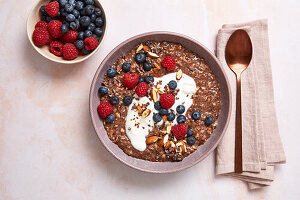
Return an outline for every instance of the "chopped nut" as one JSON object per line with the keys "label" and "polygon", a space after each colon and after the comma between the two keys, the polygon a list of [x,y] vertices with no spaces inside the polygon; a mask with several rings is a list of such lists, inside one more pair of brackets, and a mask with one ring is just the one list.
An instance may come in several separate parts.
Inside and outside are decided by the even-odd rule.
{"label": "chopped nut", "polygon": [[181,69],[179,69],[176,74],[176,79],[179,80],[182,78],[183,73]]}
{"label": "chopped nut", "polygon": [[156,68],[154,68],[153,71],[153,75],[156,77],[160,77],[160,69]]}
{"label": "chopped nut", "polygon": [[164,149],[168,149],[170,147],[171,143],[172,142],[168,141],[164,144]]}
{"label": "chopped nut", "polygon": [[144,112],[143,111],[142,107],[139,105],[138,104],[137,108],[140,113]]}
{"label": "chopped nut", "polygon": [[164,122],[168,121],[167,120],[167,116],[165,115],[162,117]]}
{"label": "chopped nut", "polygon": [[167,131],[166,129],[162,129],[161,131],[164,135],[165,133],[166,135]]}
{"label": "chopped nut", "polygon": [[149,144],[147,145],[154,143],[158,140],[158,136],[151,136],[146,139],[146,144]]}
{"label": "chopped nut", "polygon": [[143,44],[141,43],[137,49],[136,52],[137,53],[143,49]]}
{"label": "chopped nut", "polygon": [[156,92],[154,88],[152,88],[150,92],[150,95],[154,102],[156,102],[158,98],[157,92]]}
{"label": "chopped nut", "polygon": [[171,132],[171,128],[172,124],[170,122],[167,126],[167,130],[166,130],[168,134]]}
{"label": "chopped nut", "polygon": [[152,64],[158,69],[161,69],[159,65],[156,63]]}
{"label": "chopped nut", "polygon": [[157,92],[160,94],[164,94],[164,92],[158,89]]}
{"label": "chopped nut", "polygon": [[151,58],[158,58],[160,57],[156,54],[152,52],[148,52],[147,55]]}
{"label": "chopped nut", "polygon": [[144,117],[144,118],[148,116],[149,116],[149,115],[151,112],[152,111],[148,109],[146,110],[142,113],[142,117]]}
{"label": "chopped nut", "polygon": [[151,49],[147,46],[143,46],[143,50],[146,52],[151,52]]}

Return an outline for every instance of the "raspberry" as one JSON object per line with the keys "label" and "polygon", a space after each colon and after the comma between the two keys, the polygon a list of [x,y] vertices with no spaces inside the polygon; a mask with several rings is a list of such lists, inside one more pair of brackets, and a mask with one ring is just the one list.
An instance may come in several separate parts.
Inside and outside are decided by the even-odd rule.
{"label": "raspberry", "polygon": [[99,114],[101,117],[102,118],[106,118],[108,115],[112,113],[113,109],[113,107],[110,103],[106,102],[101,102],[98,107],[97,110]]}
{"label": "raspberry", "polygon": [[76,40],[78,35],[77,31],[71,30],[70,30],[65,34],[64,35],[62,39],[64,42],[68,43],[72,43]]}
{"label": "raspberry", "polygon": [[36,46],[42,46],[49,43],[50,39],[50,36],[48,31],[46,30],[48,29],[42,28],[36,28],[34,31],[32,36],[33,42]]}
{"label": "raspberry", "polygon": [[147,83],[143,82],[139,84],[138,84],[135,91],[136,93],[139,97],[143,97],[146,96],[150,87]]}
{"label": "raspberry", "polygon": [[175,69],[176,65],[175,58],[171,56],[166,56],[162,62],[161,61],[161,65],[166,68],[167,68],[168,71],[173,70]]}
{"label": "raspberry", "polygon": [[175,102],[175,98],[174,95],[165,93],[161,95],[160,98],[160,103],[162,108],[168,109],[172,107]]}
{"label": "raspberry", "polygon": [[47,29],[48,25],[47,22],[43,21],[41,21],[37,22],[37,24],[35,26],[35,28],[43,28]]}
{"label": "raspberry", "polygon": [[64,44],[59,41],[54,41],[50,43],[50,52],[57,56],[62,56],[63,52],[63,48]]}
{"label": "raspberry", "polygon": [[98,44],[98,40],[94,37],[91,36],[89,37],[84,40],[85,46],[86,49],[89,50],[93,50],[97,48]]}
{"label": "raspberry", "polygon": [[139,79],[139,75],[135,73],[125,73],[124,77],[123,78],[123,82],[124,86],[128,88],[129,89],[133,89],[136,85],[137,84]]}
{"label": "raspberry", "polygon": [[67,60],[72,60],[78,57],[78,53],[79,53],[77,48],[76,48],[74,44],[70,43],[66,43],[63,47],[63,57]]}
{"label": "raspberry", "polygon": [[63,34],[60,29],[62,25],[62,24],[63,23],[58,20],[53,20],[49,22],[48,26],[48,30],[50,34],[53,38],[58,38],[62,36]]}
{"label": "raspberry", "polygon": [[50,3],[45,6],[45,10],[49,16],[54,17],[56,17],[58,15],[59,9],[59,3],[56,1],[54,1]]}
{"label": "raspberry", "polygon": [[173,134],[177,139],[180,139],[184,138],[184,137],[187,133],[188,127],[184,124],[180,124],[173,126],[171,129],[171,131]]}

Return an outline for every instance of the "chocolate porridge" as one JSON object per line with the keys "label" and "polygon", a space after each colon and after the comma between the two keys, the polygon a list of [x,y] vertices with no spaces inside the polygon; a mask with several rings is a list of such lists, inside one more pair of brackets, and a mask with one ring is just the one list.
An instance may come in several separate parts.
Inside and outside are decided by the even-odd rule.
{"label": "chocolate porridge", "polygon": [[[203,58],[188,50],[180,44],[163,41],[164,42],[148,41],[135,47],[116,60],[112,67],[113,69],[106,74],[102,83],[102,88],[99,92],[100,102],[106,102],[111,105],[98,107],[98,111],[103,120],[104,126],[111,141],[117,145],[128,155],[137,158],[157,162],[167,162],[180,161],[198,149],[196,148],[205,143],[213,132],[217,125],[217,120],[221,109],[220,90],[219,85],[215,76]],[[124,78],[125,74],[136,74],[128,78]],[[128,97],[124,99],[125,96],[132,97],[132,103]],[[137,74],[140,82],[136,83]]]}

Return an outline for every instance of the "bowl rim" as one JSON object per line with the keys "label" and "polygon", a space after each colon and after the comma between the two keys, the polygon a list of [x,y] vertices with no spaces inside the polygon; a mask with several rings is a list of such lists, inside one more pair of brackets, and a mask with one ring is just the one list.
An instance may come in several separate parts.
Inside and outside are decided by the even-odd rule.
{"label": "bowl rim", "polygon": [[[191,167],[203,160],[215,150],[217,146],[220,142],[224,135],[228,127],[230,119],[231,113],[232,103],[232,99],[231,90],[228,78],[223,68],[221,63],[215,55],[206,47],[198,41],[188,36],[181,34],[169,31],[152,31],[136,35],[127,39],[112,49],[109,53],[103,60],[96,71],[92,81],[89,96],[89,110],[92,123],[96,134],[98,138],[104,146],[108,152],[110,152],[116,159],[130,167],[144,172],[162,174],[178,172]],[[152,35],[171,35],[176,37],[180,37],[192,42],[202,47],[204,51],[212,57],[219,67],[220,70],[224,77],[227,86],[228,92],[228,115],[225,117],[226,121],[223,129],[219,137],[209,150],[208,150],[200,157],[194,161],[184,166],[173,169],[168,169],[168,171],[163,171],[141,168],[133,165],[125,159],[122,159],[113,152],[107,145],[104,141],[103,138],[98,136],[96,124],[95,120],[96,120],[92,113],[94,108],[92,106],[93,102],[93,94],[95,91],[95,86],[100,73],[104,65],[111,56],[120,48],[130,42],[147,36],[151,36]],[[133,159],[138,159],[137,157]],[[130,156],[126,154],[126,156]]]}
{"label": "bowl rim", "polygon": [[30,20],[32,14],[37,6],[40,2],[40,1],[44,1],[42,0],[37,0],[31,9],[28,15],[26,23],[26,28],[27,34],[29,41],[36,51],[45,58],[54,62],[64,64],[74,64],[79,63],[86,60],[95,54],[99,49],[102,43],[106,36],[107,28],[107,17],[106,15],[103,7],[99,0],[94,0],[98,2],[102,11],[102,16],[104,16],[105,24],[104,22],[104,27],[103,36],[98,45],[98,47],[89,54],[79,59],[75,60],[61,60],[53,58],[44,54],[42,50],[33,43],[32,38],[32,34],[34,33],[30,33],[29,28],[30,30],[30,24],[29,20]]}

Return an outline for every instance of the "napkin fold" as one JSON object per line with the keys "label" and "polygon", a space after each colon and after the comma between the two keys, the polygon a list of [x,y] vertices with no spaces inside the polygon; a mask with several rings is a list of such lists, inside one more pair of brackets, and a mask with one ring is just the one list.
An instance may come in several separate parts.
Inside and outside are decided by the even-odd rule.
{"label": "napkin fold", "polygon": [[[216,152],[216,174],[230,176],[241,180],[247,182],[250,189],[257,189],[271,184],[274,179],[274,165],[286,162],[285,154],[279,133],[276,115],[273,90],[272,73],[270,59],[268,33],[268,24],[266,19],[239,24],[231,24],[223,25],[219,31],[217,37],[217,45],[216,52],[217,56],[223,65],[226,74],[229,80],[232,93],[232,111],[229,124],[227,131],[219,145]],[[248,32],[251,39],[253,48],[253,53],[251,62],[249,66],[242,74],[241,82],[242,98],[242,139],[243,173],[240,174],[234,173],[235,132],[236,79],[235,75],[226,64],[225,57],[225,48],[228,40],[232,33],[237,29],[242,29]]]}

